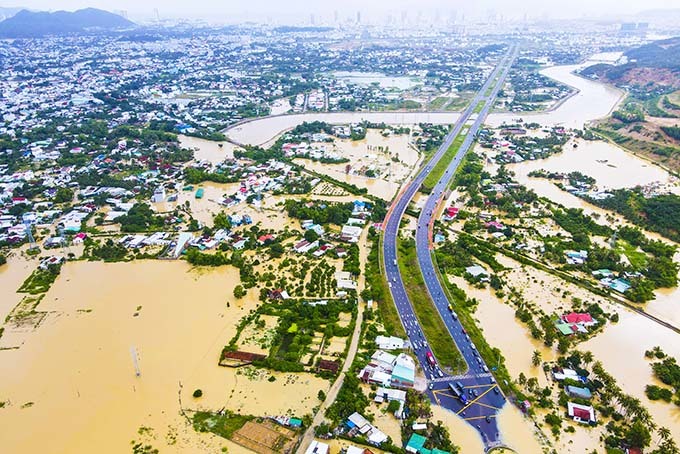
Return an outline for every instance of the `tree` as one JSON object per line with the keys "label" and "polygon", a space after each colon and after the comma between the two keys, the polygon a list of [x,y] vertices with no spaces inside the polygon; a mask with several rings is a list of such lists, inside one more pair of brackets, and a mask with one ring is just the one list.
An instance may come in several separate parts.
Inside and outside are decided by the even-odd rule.
{"label": "tree", "polygon": [[399,410],[400,406],[400,405],[399,401],[395,400],[391,400],[393,401],[390,401],[387,407],[387,412],[392,413],[394,413]]}
{"label": "tree", "polygon": [[202,397],[203,393],[201,389],[196,389],[193,393],[193,397],[195,398],[199,398]]}
{"label": "tree", "polygon": [[627,443],[631,446],[639,448],[643,448],[649,446],[651,439],[651,435],[649,431],[641,421],[636,421],[626,430],[625,437]]}
{"label": "tree", "polygon": [[278,242],[277,242],[270,244],[269,250],[270,256],[273,258],[278,258],[282,256],[285,251],[285,250],[282,244]]}
{"label": "tree", "polygon": [[309,229],[305,231],[304,237],[308,242],[312,243],[317,240],[318,240],[319,236],[317,232],[313,229]]}
{"label": "tree", "polygon": [[540,352],[536,350],[536,351],[533,352],[532,359],[532,364],[534,367],[538,367],[541,363],[542,359],[542,356]]}
{"label": "tree", "polygon": [[74,196],[74,190],[64,187],[60,187],[57,191],[54,197],[54,203],[67,203],[72,201]]}
{"label": "tree", "polygon": [[235,298],[240,299],[245,296],[247,292],[242,285],[238,285],[234,288],[233,293]]}
{"label": "tree", "polygon": [[325,401],[326,397],[326,395],[324,391],[323,390],[319,390],[317,396],[320,401]]}

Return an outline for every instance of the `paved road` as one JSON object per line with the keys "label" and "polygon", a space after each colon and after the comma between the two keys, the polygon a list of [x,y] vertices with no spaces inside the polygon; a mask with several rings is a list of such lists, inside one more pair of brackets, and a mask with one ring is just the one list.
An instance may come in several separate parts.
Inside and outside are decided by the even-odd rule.
{"label": "paved road", "polygon": [[[478,430],[487,449],[502,444],[495,416],[505,403],[505,398],[489,372],[489,368],[479,356],[476,349],[458,321],[457,316],[448,310],[449,302],[437,277],[431,255],[431,227],[434,215],[446,188],[473,142],[497,95],[504,82],[510,67],[517,54],[517,48],[512,46],[458,120],[434,156],[399,195],[391,207],[384,229],[383,254],[385,269],[393,299],[416,355],[430,383],[428,393],[434,402],[459,414]],[[466,361],[468,368],[464,375],[452,376],[443,371],[434,357],[427,358],[432,354],[409,301],[397,264],[397,239],[400,223],[408,205],[430,172],[464,128],[469,128],[458,152],[426,201],[418,221],[416,233],[416,248],[419,265],[429,293],[453,340]],[[451,384],[461,386],[468,402],[463,403],[450,388]],[[471,125],[467,125],[477,105],[484,100],[484,106]]]}

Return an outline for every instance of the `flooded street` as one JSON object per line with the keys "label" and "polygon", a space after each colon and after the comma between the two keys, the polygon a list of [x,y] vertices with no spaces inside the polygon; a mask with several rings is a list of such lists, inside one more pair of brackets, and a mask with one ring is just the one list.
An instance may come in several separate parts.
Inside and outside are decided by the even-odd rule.
{"label": "flooded street", "polygon": [[[194,433],[180,414],[180,409],[204,408],[216,410],[224,407],[253,414],[306,414],[317,404],[317,391],[328,387],[328,382],[310,375],[274,374],[276,381],[268,382],[269,372],[260,377],[237,374],[235,370],[217,366],[217,360],[222,348],[234,334],[238,320],[256,306],[256,295],[252,292],[237,303],[233,301],[233,288],[238,281],[238,270],[232,267],[195,271],[183,262],[142,261],[117,264],[78,262],[65,265],[61,275],[37,310],[50,312],[41,326],[31,333],[4,332],[3,342],[22,344],[20,349],[0,351],[0,396],[9,403],[0,412],[0,438],[5,452],[99,452],[114,453],[127,452],[140,427],[151,427],[155,435],[150,444],[164,452],[214,452],[227,443],[211,435]],[[136,377],[131,351],[135,348],[141,376]],[[191,398],[192,390],[202,388],[204,396],[199,400]],[[178,404],[181,391],[182,407]]]}

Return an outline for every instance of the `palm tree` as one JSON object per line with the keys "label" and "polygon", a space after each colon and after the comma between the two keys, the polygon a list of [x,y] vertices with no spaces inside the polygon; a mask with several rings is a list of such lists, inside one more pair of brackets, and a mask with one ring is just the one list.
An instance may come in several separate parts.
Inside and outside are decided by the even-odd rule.
{"label": "palm tree", "polygon": [[594,358],[594,357],[592,353],[593,352],[587,351],[583,353],[581,358],[584,364],[587,365],[591,364],[593,362]]}
{"label": "palm tree", "polygon": [[540,351],[536,350],[533,352],[532,359],[532,364],[534,367],[538,367],[541,363],[542,359],[542,355],[541,355]]}

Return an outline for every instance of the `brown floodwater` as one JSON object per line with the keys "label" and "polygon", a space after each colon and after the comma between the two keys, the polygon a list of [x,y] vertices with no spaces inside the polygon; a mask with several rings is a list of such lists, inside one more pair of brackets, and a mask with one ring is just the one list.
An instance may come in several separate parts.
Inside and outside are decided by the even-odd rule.
{"label": "brown floodwater", "polygon": [[442,124],[453,124],[460,115],[456,112],[341,112],[325,113],[314,112],[310,113],[265,117],[228,128],[225,132],[230,139],[242,144],[261,145],[269,141],[282,132],[292,128],[306,121],[322,121],[334,124],[360,123],[365,120],[376,123],[383,122],[387,124],[402,125],[425,123]]}
{"label": "brown floodwater", "polygon": [[[367,188],[369,193],[390,201],[396,194],[402,185],[409,177],[419,160],[419,153],[410,143],[410,135],[396,135],[384,137],[377,130],[369,130],[365,139],[359,141],[343,140],[338,140],[332,144],[324,144],[328,147],[332,147],[333,151],[343,157],[349,159],[349,163],[333,164],[325,164],[305,159],[296,159],[296,162],[310,169],[347,183],[353,184],[360,188]],[[346,168],[347,164],[357,169],[364,167],[380,171],[381,175],[377,178],[370,178],[360,175],[346,174]],[[391,154],[377,151],[374,147],[388,147]],[[401,162],[395,163],[391,159],[395,154]]]}
{"label": "brown floodwater", "polygon": [[523,113],[491,114],[486,122],[495,127],[505,122],[510,124],[520,117],[528,122],[537,122],[542,125],[558,125],[570,128],[581,128],[590,121],[606,117],[624,97],[625,93],[618,88],[578,76],[573,71],[589,66],[592,62],[588,62],[578,65],[554,66],[541,70],[541,74],[554,79],[579,91],[552,110],[538,113]]}
{"label": "brown floodwater", "polygon": [[33,260],[28,260],[21,254],[21,250],[16,250],[8,257],[5,265],[0,266],[0,320],[4,321],[7,316],[18,303],[23,298],[24,294],[15,293],[16,291],[37,266],[37,261]]}
{"label": "brown floodwater", "polygon": [[[115,264],[80,262],[68,263],[38,309],[49,313],[42,324],[32,332],[5,332],[11,343],[22,344],[20,349],[0,351],[0,398],[8,403],[0,412],[0,437],[5,452],[20,453],[46,452],[63,453],[95,452],[112,453],[129,452],[131,440],[145,439],[136,433],[140,427],[151,427],[153,435],[149,442],[163,452],[217,452],[221,446],[235,446],[212,435],[195,433],[180,414],[180,408],[230,409],[258,415],[291,413],[300,416],[310,412],[318,402],[317,391],[328,389],[328,382],[307,374],[237,374],[234,369],[219,367],[216,363],[222,348],[234,334],[238,320],[256,306],[257,295],[252,291],[240,301],[234,301],[233,290],[238,281],[238,271],[232,267],[195,271],[184,262],[162,261],[143,261]],[[192,390],[202,388],[204,395],[199,401],[191,398]],[[137,377],[131,351],[134,347],[141,376]],[[273,383],[266,379],[271,375],[277,379]]]}
{"label": "brown floodwater", "polygon": [[206,161],[217,164],[227,159],[233,158],[233,151],[237,147],[229,142],[216,142],[190,136],[179,135],[180,145],[185,148],[194,149],[194,160],[199,161]]}

